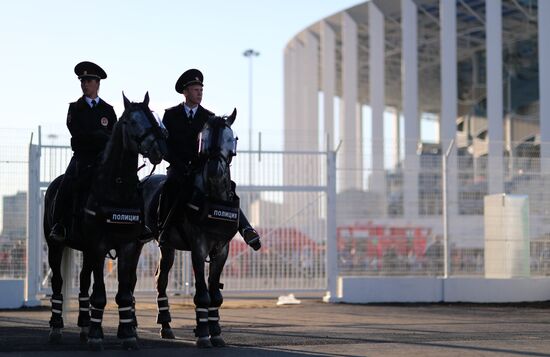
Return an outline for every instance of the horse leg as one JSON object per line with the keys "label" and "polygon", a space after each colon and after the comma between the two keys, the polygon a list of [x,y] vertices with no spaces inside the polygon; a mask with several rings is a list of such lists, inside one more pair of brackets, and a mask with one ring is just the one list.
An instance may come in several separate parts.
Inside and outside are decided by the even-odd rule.
{"label": "horse leg", "polygon": [[220,281],[220,277],[227,259],[229,247],[227,243],[220,251],[211,255],[211,259],[209,270],[208,287],[210,299],[210,306],[208,309],[208,324],[210,336],[210,340],[213,346],[218,347],[224,347],[226,344],[221,335],[221,328],[219,322],[219,309],[223,302],[223,297],[221,291],[223,289],[223,285]]}
{"label": "horse leg", "polygon": [[106,294],[104,282],[104,260],[105,254],[102,252],[88,252],[87,254],[91,254],[89,258],[92,265],[94,280],[90,301],[91,319],[88,337],[88,344],[92,350],[103,350],[103,342],[104,336],[102,328],[102,321],[105,305],[106,307]]}
{"label": "horse leg", "polygon": [[158,313],[157,318],[157,324],[161,324],[160,335],[162,339],[174,339],[175,337],[170,325],[171,319],[168,298],[166,292],[168,281],[169,273],[173,265],[175,257],[175,249],[164,246],[160,248],[161,255],[155,276],[158,295],[157,296]]}
{"label": "horse leg", "polygon": [[132,311],[133,325],[136,329],[138,326],[137,318],[135,312],[135,289],[137,282],[137,267],[143,246],[143,243],[137,243],[131,256],[135,257],[134,264],[130,271],[129,278],[130,276],[130,287],[132,295]]}
{"label": "horse leg", "polygon": [[192,262],[195,278],[195,290],[194,303],[196,307],[196,323],[195,336],[197,337],[196,344],[200,348],[212,347],[209,337],[208,316],[208,309],[210,306],[210,295],[209,295],[205,279],[205,261],[207,254],[201,251],[192,251]]}
{"label": "horse leg", "polygon": [[62,338],[62,330],[64,326],[62,314],[63,304],[63,296],[61,292],[63,283],[63,279],[61,273],[61,263],[64,247],[56,244],[48,244],[48,261],[52,272],[51,283],[52,288],[51,307],[51,317],[49,323],[50,327],[49,340],[50,343],[59,343]]}
{"label": "horse leg", "polygon": [[80,274],[80,282],[79,305],[79,312],[77,324],[80,328],[80,342],[86,342],[88,337],[88,333],[90,324],[90,319],[89,304],[90,306],[89,289],[91,284],[91,280],[92,268],[90,264],[89,260],[86,255],[83,255],[83,261],[82,268]]}
{"label": "horse leg", "polygon": [[118,264],[118,291],[116,297],[116,301],[118,305],[119,313],[119,321],[117,337],[122,340],[122,344],[124,349],[130,350],[138,348],[137,337],[132,310],[133,302],[134,302],[131,289],[133,281],[131,276],[133,268],[138,264],[133,262],[138,260],[140,256],[134,257],[133,254],[134,250],[133,243],[117,248]]}

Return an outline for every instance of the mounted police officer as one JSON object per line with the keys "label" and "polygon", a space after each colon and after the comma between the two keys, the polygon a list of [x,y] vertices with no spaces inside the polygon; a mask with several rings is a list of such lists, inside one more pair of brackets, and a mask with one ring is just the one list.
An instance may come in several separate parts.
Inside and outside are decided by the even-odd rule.
{"label": "mounted police officer", "polygon": [[55,199],[53,217],[55,223],[50,234],[50,238],[58,242],[63,242],[66,238],[66,228],[68,224],[64,211],[72,211],[73,205],[72,192],[78,178],[84,178],[92,175],[92,168],[98,161],[111,135],[112,130],[117,120],[114,108],[98,96],[100,80],[107,78],[106,72],[95,63],[85,61],[79,63],[75,66],[74,71],[80,81],[83,94],[76,102],[70,103],[67,116],[67,126],[71,134],[71,146],[74,153],[59,187]]}
{"label": "mounted police officer", "polygon": [[[186,98],[184,102],[166,110],[162,121],[169,134],[167,142],[168,148],[168,154],[165,158],[170,164],[160,198],[159,207],[159,225],[162,230],[159,239],[159,246],[163,245],[165,241],[163,232],[167,232],[167,225],[170,224],[171,210],[176,209],[177,197],[184,202],[189,202],[193,189],[193,183],[190,173],[199,162],[198,142],[197,138],[208,118],[214,114],[200,105],[203,93],[203,75],[198,69],[189,69],[180,76],[175,85],[175,90]],[[246,243],[256,250],[260,249],[261,245],[260,238],[257,232],[253,229],[241,210],[239,221],[239,231]]]}

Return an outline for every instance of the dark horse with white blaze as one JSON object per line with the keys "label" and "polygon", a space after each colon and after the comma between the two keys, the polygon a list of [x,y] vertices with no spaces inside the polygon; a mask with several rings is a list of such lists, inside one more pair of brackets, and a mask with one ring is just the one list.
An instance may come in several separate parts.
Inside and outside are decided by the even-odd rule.
{"label": "dark horse with white blaze", "polygon": [[[48,238],[54,222],[52,216],[54,199],[62,177],[56,178],[49,186],[45,196],[44,231],[48,247],[48,258],[52,273],[51,281],[52,289],[52,313],[50,321],[50,342],[60,342],[63,325],[62,311],[63,297],[61,290],[63,283],[60,269],[63,251],[66,247],[83,252],[83,265],[80,276],[79,313],[78,324],[81,328],[81,338],[87,336],[90,347],[97,350],[102,348],[103,337],[102,324],[103,310],[106,304],[106,296],[104,280],[104,262],[106,254],[112,250],[116,250],[119,283],[116,301],[119,307],[119,318],[118,337],[122,339],[125,348],[137,348],[133,293],[136,277],[136,270],[139,257],[132,254],[140,243],[137,239],[143,230],[142,202],[138,187],[139,181],[137,174],[138,154],[148,158],[154,165],[160,163],[166,152],[166,133],[148,107],[149,97],[147,93],[143,103],[131,103],[123,94],[125,111],[115,125],[100,162],[89,177],[89,191],[81,190],[74,194],[80,196],[73,207],[64,207],[68,211],[74,211],[68,231],[66,243],[58,243]],[[87,296],[92,272],[94,280],[91,297]],[[65,277],[66,281],[70,281],[70,277]]]}
{"label": "dark horse with white blaze", "polygon": [[[166,291],[169,272],[174,262],[175,250],[190,251],[195,279],[195,292],[194,301],[196,308],[196,324],[195,333],[198,347],[224,346],[219,320],[219,308],[224,300],[220,290],[224,286],[220,282],[220,277],[228,255],[230,241],[237,232],[239,217],[239,200],[235,193],[230,174],[230,165],[232,157],[236,155],[236,139],[231,128],[236,116],[236,110],[228,117],[219,117],[213,116],[208,119],[199,135],[199,164],[191,168],[188,182],[192,182],[194,186],[190,201],[184,202],[178,198],[169,214],[172,218],[165,234],[165,243],[160,247],[161,255],[156,274],[158,314],[157,323],[161,324],[161,338],[175,338],[170,326],[171,319]],[[142,192],[144,197],[146,224],[152,227],[157,227],[157,210],[160,193],[166,176],[156,175],[143,182]],[[208,284],[205,279],[205,261],[210,258]]]}

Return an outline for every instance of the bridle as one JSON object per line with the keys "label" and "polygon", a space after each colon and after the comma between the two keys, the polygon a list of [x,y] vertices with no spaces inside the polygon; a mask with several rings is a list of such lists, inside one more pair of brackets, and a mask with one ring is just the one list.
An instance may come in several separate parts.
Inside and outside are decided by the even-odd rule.
{"label": "bridle", "polygon": [[[223,167],[224,173],[227,173],[221,181],[225,182],[225,186],[226,191],[230,191],[230,169],[232,157],[236,155],[236,152],[229,152],[229,156],[222,153],[222,147],[220,144],[220,137],[226,127],[231,128],[223,119],[215,119],[216,122],[210,124],[212,128],[212,136],[209,147],[207,149],[207,153],[203,154],[202,160],[203,165],[201,174],[203,182],[207,185],[208,179],[209,164],[213,162],[220,163]],[[223,123],[220,121],[223,120]]]}
{"label": "bridle", "polygon": [[[132,112],[141,111],[145,115],[149,122],[150,126],[145,129],[144,133],[136,138],[136,142],[138,147],[138,151],[141,152],[141,146],[144,140],[152,134],[156,141],[163,137],[166,138],[167,134],[164,132],[147,106],[142,103],[133,103],[131,107],[127,108],[120,119],[124,119],[123,124],[127,124],[130,116]],[[137,107],[137,109],[134,108]]]}

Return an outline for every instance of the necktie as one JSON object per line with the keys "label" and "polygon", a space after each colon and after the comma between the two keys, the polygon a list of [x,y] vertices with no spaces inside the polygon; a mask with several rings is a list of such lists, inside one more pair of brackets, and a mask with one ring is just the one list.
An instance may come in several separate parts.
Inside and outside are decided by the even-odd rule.
{"label": "necktie", "polygon": [[91,102],[92,108],[95,108],[96,104],[97,104],[95,100],[92,100]]}
{"label": "necktie", "polygon": [[189,119],[193,119],[193,112],[191,109],[189,112],[189,116],[188,114]]}

